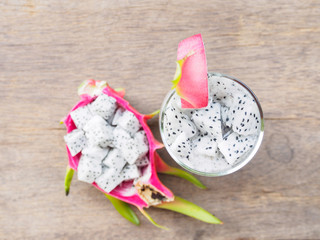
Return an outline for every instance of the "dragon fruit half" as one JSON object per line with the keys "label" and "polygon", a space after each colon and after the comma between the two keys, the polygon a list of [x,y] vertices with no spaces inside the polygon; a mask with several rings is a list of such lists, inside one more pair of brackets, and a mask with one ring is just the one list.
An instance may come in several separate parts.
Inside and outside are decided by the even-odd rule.
{"label": "dragon fruit half", "polygon": [[123,89],[116,91],[103,82],[90,80],[81,85],[79,91],[82,100],[75,105],[64,121],[68,133],[65,138],[69,160],[69,170],[66,176],[66,193],[68,193],[74,169],[78,171],[78,180],[90,183],[104,193],[114,204],[123,210],[124,202],[136,206],[154,225],[162,227],[153,221],[143,208],[154,206],[179,212],[209,223],[221,223],[221,221],[203,209],[192,203],[175,196],[158,178],[157,171],[185,178],[199,187],[205,188],[196,178],[180,169],[173,168],[167,165],[155,151],[164,146],[154,138],[146,122],[156,114],[144,115],[136,111],[127,101],[123,99],[124,93]]}

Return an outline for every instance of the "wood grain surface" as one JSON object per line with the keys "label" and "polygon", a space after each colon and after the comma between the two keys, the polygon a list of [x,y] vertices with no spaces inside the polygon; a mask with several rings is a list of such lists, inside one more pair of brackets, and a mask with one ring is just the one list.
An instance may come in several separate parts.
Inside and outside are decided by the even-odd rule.
{"label": "wood grain surface", "polygon": [[[0,100],[0,239],[196,239],[320,239],[320,86],[320,1],[314,0],[243,1],[220,0],[205,1],[179,0],[174,1],[56,0],[1,0],[0,5]],[[152,208],[148,211],[158,223],[171,227],[168,232],[155,228],[136,211],[141,221],[141,226],[137,227],[124,220],[101,193],[87,184],[73,180],[70,196],[65,197],[63,183],[67,158],[63,138],[66,131],[58,122],[78,100],[76,89],[81,81],[91,78],[105,80],[113,87],[126,87],[127,98],[135,108],[144,113],[148,113],[158,109],[170,87],[170,81],[174,75],[177,44],[181,40],[201,31],[206,47],[208,69],[237,77],[250,86],[260,100],[266,117],[265,137],[261,148],[253,160],[241,170],[231,175],[215,178],[198,177],[208,186],[208,190],[200,190],[183,180],[168,176],[160,176],[162,181],[177,195],[188,199],[211,211],[224,221],[224,225],[218,226],[206,224],[173,212]],[[155,135],[160,140],[157,118],[149,123]],[[159,152],[170,165],[177,166],[164,150]]]}

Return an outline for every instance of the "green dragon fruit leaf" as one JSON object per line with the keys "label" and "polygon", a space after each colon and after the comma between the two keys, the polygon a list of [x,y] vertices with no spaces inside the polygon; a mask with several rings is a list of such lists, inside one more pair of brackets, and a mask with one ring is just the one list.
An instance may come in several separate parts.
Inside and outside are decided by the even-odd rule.
{"label": "green dragon fruit leaf", "polygon": [[145,115],[145,118],[150,119],[154,117],[160,113],[160,110],[157,110],[149,114]]}
{"label": "green dragon fruit leaf", "polygon": [[157,224],[147,212],[142,208],[139,208],[138,206],[138,208],[143,215],[155,226],[162,229],[167,230],[169,230],[167,227]]}
{"label": "green dragon fruit leaf", "polygon": [[190,182],[199,188],[204,189],[206,189],[206,186],[201,183],[198,179],[189,173],[183,170],[176,168],[170,166],[166,163],[164,161],[159,155],[159,154],[155,152],[155,159],[156,169],[158,173],[168,174],[169,175],[173,175],[184,179]]}
{"label": "green dragon fruit leaf", "polygon": [[108,198],[115,208],[119,213],[119,214],[132,223],[139,226],[140,222],[137,216],[131,208],[128,203],[122,201],[118,199],[107,194],[104,195]]}
{"label": "green dragon fruit leaf", "polygon": [[72,180],[74,172],[74,170],[68,166],[66,172],[65,180],[64,182],[65,188],[65,192],[66,196],[68,196],[70,189],[70,187]]}
{"label": "green dragon fruit leaf", "polygon": [[175,197],[174,201],[168,202],[164,202],[158,205],[153,206],[155,207],[165,209],[173,211],[192,217],[201,221],[206,222],[212,224],[223,224],[223,222],[213,215],[204,209],[197,205],[182,198],[175,196]]}

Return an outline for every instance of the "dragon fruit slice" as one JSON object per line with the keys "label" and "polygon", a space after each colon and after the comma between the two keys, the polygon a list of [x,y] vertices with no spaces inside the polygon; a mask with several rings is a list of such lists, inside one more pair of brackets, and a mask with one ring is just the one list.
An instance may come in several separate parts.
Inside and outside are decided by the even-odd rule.
{"label": "dragon fruit slice", "polygon": [[128,131],[132,137],[141,127],[141,126],[138,119],[137,118],[133,113],[129,111],[125,111],[119,118],[117,121],[119,126]]}
{"label": "dragon fruit slice", "polygon": [[102,94],[98,96],[93,103],[89,105],[90,107],[91,112],[94,114],[96,114],[102,117],[106,120],[110,119],[110,117],[112,117],[117,106],[116,105],[116,100],[112,97],[107,96],[109,95]]}
{"label": "dragon fruit slice", "polygon": [[105,148],[109,146],[113,146],[113,127],[106,122],[100,115],[96,115],[90,119],[84,127],[83,129],[89,141],[89,144],[95,145],[99,145],[101,147]]}
{"label": "dragon fruit slice", "polygon": [[209,133],[209,135],[218,139],[222,139],[221,125],[220,104],[218,103],[210,103],[210,105],[208,108],[200,109],[195,110],[192,116],[192,119],[195,124],[202,133]]}
{"label": "dragon fruit slice", "polygon": [[186,135],[190,138],[191,138],[196,135],[198,131],[194,129],[196,128],[195,127],[193,123],[191,123],[190,118],[175,106],[173,105],[168,105],[168,106],[165,113],[164,123],[164,127],[165,133],[167,137],[167,142],[170,147],[172,143],[173,143],[180,133],[182,133],[182,128]]}
{"label": "dragon fruit slice", "polygon": [[238,133],[244,135],[256,134],[260,129],[260,116],[259,111],[254,99],[248,97],[248,94],[242,94],[244,95],[240,95],[236,96],[236,99],[237,103],[232,109],[231,107],[231,111],[233,114],[233,120],[234,118],[232,125],[233,131]]}
{"label": "dragon fruit slice", "polygon": [[113,134],[114,138],[114,142],[113,142],[116,147],[120,149],[125,148],[125,143],[131,139],[131,137],[129,133],[119,126],[118,126],[114,128]]}
{"label": "dragon fruit slice", "polygon": [[[105,94],[116,99],[117,104],[124,109],[134,114],[140,125],[134,124],[131,124],[133,118],[128,118],[127,124],[124,126],[135,126],[136,132],[140,127],[145,131],[149,145],[149,150],[150,172],[147,178],[143,175],[140,180],[138,179],[135,186],[135,190],[129,197],[126,192],[126,188],[119,185],[109,193],[111,195],[130,204],[132,204],[140,208],[148,207],[156,203],[158,204],[164,201],[172,201],[174,197],[171,191],[162,184],[158,178],[155,170],[154,159],[154,154],[155,150],[164,146],[155,140],[146,122],[149,116],[140,114],[125,101],[118,93],[108,86],[103,90],[103,94]],[[82,99],[76,106],[73,111],[78,107],[84,106],[94,101],[96,97],[91,97],[87,95],[82,95]],[[73,157],[69,154],[69,164],[71,168],[77,170],[79,162],[79,156]],[[75,127],[69,114],[65,121],[68,131],[72,131]],[[141,191],[142,188],[148,188],[153,189],[153,193],[158,193],[151,196],[152,192],[145,191]],[[94,186],[106,193],[97,183],[93,183]],[[109,179],[107,172],[102,175],[105,176],[104,180]],[[146,199],[153,199],[150,203]],[[121,130],[120,129],[119,125],[115,129]],[[99,183],[102,182],[103,179],[99,179]],[[115,141],[119,142],[120,140]]]}
{"label": "dragon fruit slice", "polygon": [[149,159],[145,156],[141,158],[135,162],[135,165],[138,167],[143,167],[148,165],[149,163]]}
{"label": "dragon fruit slice", "polygon": [[87,122],[91,119],[93,115],[92,114],[88,107],[89,106],[82,106],[84,107],[80,107],[71,112],[70,115],[74,123],[78,129],[82,129]]}
{"label": "dragon fruit slice", "polygon": [[121,178],[124,180],[130,180],[138,178],[140,175],[138,168],[136,165],[128,165],[124,167],[124,168],[120,174]]}
{"label": "dragon fruit slice", "polygon": [[122,156],[120,152],[117,148],[113,148],[109,153],[107,156],[103,161],[104,164],[109,167],[114,169],[115,171],[115,173],[120,173],[123,168],[126,164],[127,163],[123,157]]}
{"label": "dragon fruit slice", "polygon": [[222,153],[229,164],[233,164],[243,155],[254,147],[254,144],[256,140],[255,136],[248,136],[240,135],[234,132],[235,133],[230,134],[227,138],[217,144],[221,152]]}
{"label": "dragon fruit slice", "polygon": [[134,139],[136,145],[136,149],[138,153],[138,158],[136,159],[140,159],[146,155],[148,151],[149,150],[147,137],[144,131],[140,131],[135,134]]}
{"label": "dragon fruit slice", "polygon": [[[116,99],[117,105],[122,108],[133,113],[139,121],[139,123],[146,135],[149,150],[148,154],[137,160],[137,164],[133,165],[126,165],[120,173],[116,174],[114,168],[101,164],[102,173],[99,177],[93,176],[95,179],[92,184],[106,195],[123,216],[129,220],[137,224],[136,218],[133,212],[126,206],[124,202],[135,205],[154,225],[158,226],[146,212],[143,208],[153,206],[157,206],[161,207],[163,203],[174,203],[162,207],[168,209],[172,208],[176,211],[196,218],[195,213],[204,215],[204,221],[216,224],[221,224],[221,221],[203,209],[190,202],[181,202],[179,197],[176,202],[171,191],[162,184],[158,178],[156,170],[164,173],[182,177],[193,183],[201,188],[206,188],[196,178],[182,170],[170,167],[164,163],[155,150],[164,146],[156,141],[146,123],[145,122],[160,111],[147,115],[143,115],[139,113],[129,105],[129,103],[122,98],[124,91],[118,93],[108,86],[101,92]],[[68,193],[72,177],[73,170],[81,169],[81,164],[88,163],[87,159],[92,159],[86,154],[80,153],[74,156],[71,155],[67,146],[70,167],[67,172],[65,186]],[[97,97],[81,94],[82,100],[71,110],[73,111],[80,107],[86,106],[94,101]],[[64,121],[68,131],[69,132],[77,128],[69,114]],[[125,135],[122,130],[122,135],[113,139],[115,145],[119,145],[123,139],[134,139],[129,134]],[[86,84],[82,84],[82,92],[88,89],[92,92],[97,91],[91,85],[87,88]],[[145,136],[138,131],[136,139],[146,142]],[[118,126],[113,129],[113,136],[119,136],[114,133],[121,133],[122,127]],[[105,158],[104,163],[112,151],[112,149]],[[85,150],[81,150],[85,153],[91,151]]]}
{"label": "dragon fruit slice", "polygon": [[171,149],[175,154],[181,158],[185,158],[188,159],[189,153],[190,155],[192,149],[192,145],[190,140],[186,135],[185,133],[181,133],[176,139],[173,144],[172,143]]}
{"label": "dragon fruit slice", "polygon": [[98,162],[94,159],[91,158],[84,155],[82,155],[79,162],[78,167],[78,180],[83,181],[89,183],[93,183],[97,177],[101,175],[102,171],[102,167],[100,162]]}
{"label": "dragon fruit slice", "polygon": [[98,177],[95,181],[95,183],[100,189],[101,190],[107,193],[108,193],[115,189],[123,180],[123,179],[120,175],[120,173],[116,173],[114,169],[112,168],[106,168],[103,173],[103,174]]}
{"label": "dragon fruit slice", "polygon": [[173,88],[175,88],[177,93],[181,98],[181,108],[200,108],[208,106],[208,87],[207,66],[205,52],[201,34],[198,34],[183,40],[179,44],[177,54],[177,68],[174,81],[173,79]]}
{"label": "dragon fruit slice", "polygon": [[82,155],[90,158],[95,159],[100,162],[107,156],[109,152],[109,148],[102,148],[98,146],[94,146],[90,145],[86,147],[81,151]]}
{"label": "dragon fruit slice", "polygon": [[119,121],[119,118],[122,116],[125,111],[123,108],[118,108],[116,111],[112,121],[112,125],[117,125]]}
{"label": "dragon fruit slice", "polygon": [[218,149],[217,148],[218,146],[216,141],[208,136],[202,136],[204,137],[199,137],[193,141],[193,148],[195,152],[195,153],[212,157],[216,157],[218,153]]}
{"label": "dragon fruit slice", "polygon": [[85,137],[84,133],[82,130],[76,129],[64,136],[64,139],[69,149],[72,156],[74,156],[80,152],[85,146],[87,141]]}
{"label": "dragon fruit slice", "polygon": [[212,97],[213,101],[221,103],[221,105],[225,106],[229,108],[234,105],[234,98],[233,93],[236,92],[241,91],[233,81],[227,78],[215,76],[210,76],[209,74],[209,86],[210,94]]}

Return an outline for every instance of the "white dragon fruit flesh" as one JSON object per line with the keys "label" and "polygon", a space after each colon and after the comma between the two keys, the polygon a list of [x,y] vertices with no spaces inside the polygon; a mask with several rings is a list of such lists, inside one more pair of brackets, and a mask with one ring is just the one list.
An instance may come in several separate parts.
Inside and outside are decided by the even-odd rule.
{"label": "white dragon fruit flesh", "polygon": [[218,143],[218,147],[220,151],[225,157],[225,158],[230,165],[234,164],[239,158],[250,150],[253,149],[255,142],[256,141],[255,136],[240,135],[235,132],[231,134],[222,141]]}
{"label": "white dragon fruit flesh", "polygon": [[86,137],[88,138],[89,144],[96,145],[97,145],[104,148],[113,145],[113,130],[114,128],[105,120],[100,116],[96,115],[90,119],[84,127],[83,129],[85,132]]}
{"label": "white dragon fruit flesh", "polygon": [[237,82],[225,77],[222,77],[209,74],[209,103],[207,107],[199,109],[180,109],[179,97],[175,92],[171,97],[164,111],[162,122],[163,130],[162,136],[167,146],[178,160],[189,167],[198,171],[212,173],[228,170],[247,156],[246,154],[252,150],[258,138],[259,132],[261,128],[261,116],[255,100],[249,92]]}
{"label": "white dragon fruit flesh", "polygon": [[81,151],[82,155],[83,156],[84,156],[95,159],[100,162],[103,161],[108,154],[110,150],[109,148],[102,148],[98,146],[92,145],[90,145],[86,147]]}
{"label": "white dragon fruit flesh", "polygon": [[136,166],[141,167],[147,166],[149,164],[149,160],[147,156],[145,156],[141,158],[136,161],[135,164]]}
{"label": "white dragon fruit flesh", "polygon": [[129,132],[132,137],[141,127],[141,126],[138,119],[137,118],[133,113],[129,111],[125,111],[119,118],[117,121],[118,122],[118,126],[122,127],[124,129]]}
{"label": "white dragon fruit flesh", "polygon": [[135,179],[139,177],[140,175],[138,168],[136,165],[126,165],[123,169],[120,174],[120,176],[124,182],[125,181]]}
{"label": "white dragon fruit flesh", "polygon": [[202,133],[207,133],[212,137],[214,137],[218,139],[222,137],[221,128],[221,121],[220,108],[220,104],[218,103],[212,102],[207,108],[195,110],[193,114],[191,119]]}
{"label": "white dragon fruit flesh", "polygon": [[106,168],[104,172],[95,180],[95,183],[102,189],[106,192],[109,193],[119,185],[123,180],[119,173],[115,173],[117,172],[112,168]]}
{"label": "white dragon fruit flesh", "polygon": [[181,158],[187,158],[187,160],[189,155],[190,155],[192,148],[192,144],[190,140],[186,135],[185,133],[181,133],[176,139],[172,145],[171,146],[171,150],[177,155]]}
{"label": "white dragon fruit flesh", "polygon": [[173,105],[169,105],[166,110],[165,112],[164,121],[164,130],[166,137],[167,142],[170,147],[172,143],[173,143],[178,136],[182,133],[182,130],[190,139],[198,134],[198,131],[194,124],[190,119],[188,115],[184,114],[180,109]]}
{"label": "white dragon fruit flesh", "polygon": [[[78,171],[78,179],[85,182],[91,183],[104,192],[119,199],[135,205],[141,208],[160,203],[164,201],[173,201],[173,194],[159,180],[156,174],[154,164],[154,153],[156,149],[162,147],[154,138],[146,123],[149,116],[140,114],[134,109],[116,92],[107,85],[99,96],[95,96],[83,95],[81,101],[75,106],[66,119],[65,123],[70,133],[65,136],[66,143],[70,152],[69,159],[69,163],[70,167]],[[149,188],[154,190],[151,192],[145,191],[141,191],[140,188]],[[135,187],[125,188],[127,183],[136,185]],[[156,192],[156,196],[151,194]],[[145,171],[149,168],[149,172]]]}
{"label": "white dragon fruit flesh", "polygon": [[96,160],[96,159],[82,155],[79,162],[78,169],[78,179],[85,182],[89,183],[93,183],[94,182],[96,178],[100,176],[102,172],[102,167],[101,162]]}
{"label": "white dragon fruit flesh", "polygon": [[86,145],[87,140],[85,136],[83,131],[79,129],[76,129],[64,136],[64,139],[72,156],[74,156],[80,152]]}
{"label": "white dragon fruit flesh", "polygon": [[127,162],[125,160],[121,154],[120,150],[116,149],[118,148],[113,148],[109,153],[105,159],[103,161],[104,164],[110,168],[113,168],[115,171],[115,173],[120,173],[123,168]]}
{"label": "white dragon fruit flesh", "polygon": [[91,119],[93,115],[92,114],[88,107],[89,106],[84,106],[76,109],[71,112],[70,115],[74,123],[77,128],[78,129],[82,129],[87,122]]}
{"label": "white dragon fruit flesh", "polygon": [[119,121],[119,119],[123,114],[125,111],[126,110],[120,107],[116,110],[116,111],[113,117],[112,121],[112,125],[117,125]]}
{"label": "white dragon fruit flesh", "polygon": [[98,115],[102,117],[106,120],[110,119],[113,116],[117,106],[116,103],[116,99],[107,95],[103,94],[102,94],[98,96],[95,101],[90,104],[90,109],[93,114]]}

